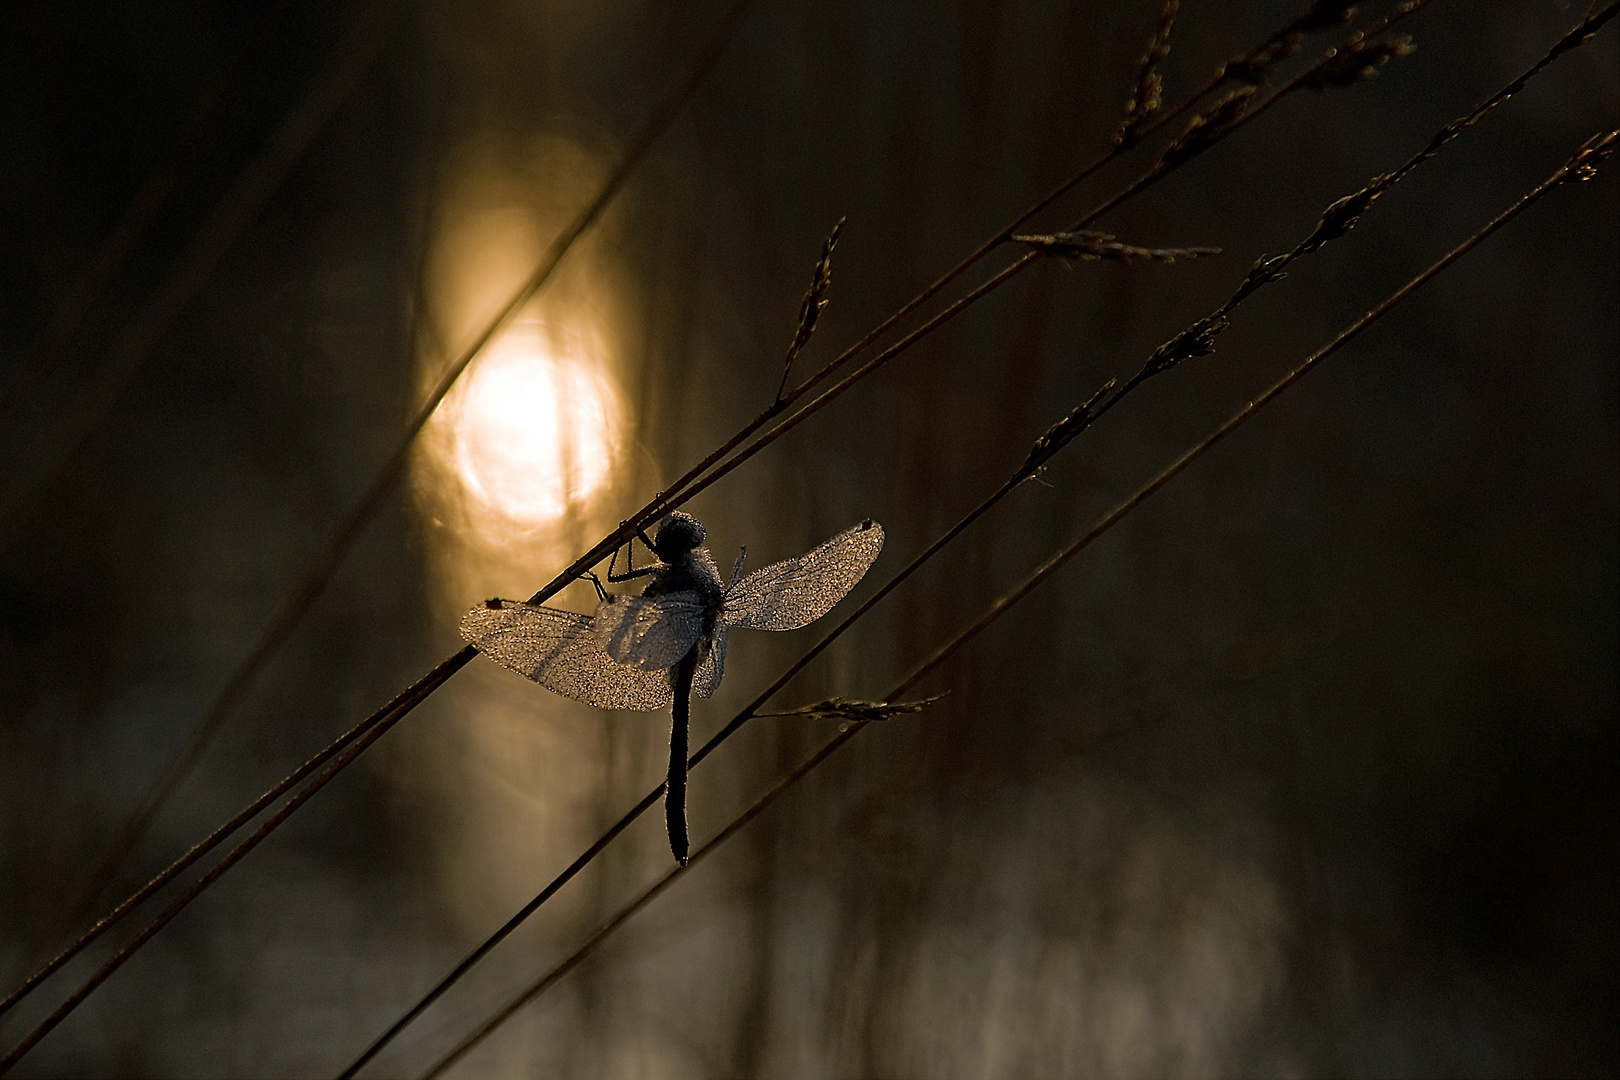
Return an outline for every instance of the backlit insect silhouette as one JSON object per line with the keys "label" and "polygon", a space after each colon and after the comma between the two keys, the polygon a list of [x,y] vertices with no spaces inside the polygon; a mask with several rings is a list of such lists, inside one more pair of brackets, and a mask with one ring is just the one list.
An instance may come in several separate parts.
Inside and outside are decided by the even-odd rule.
{"label": "backlit insect silhouette", "polygon": [[638,535],[660,560],[656,565],[608,577],[612,583],[646,576],[652,579],[639,596],[604,595],[594,616],[514,601],[491,600],[467,613],[460,625],[462,636],[495,662],[562,695],[599,708],[648,711],[672,702],[672,727],[665,804],[671,851],[683,866],[688,854],[685,802],[690,695],[711,696],[722,678],[728,630],[735,627],[777,631],[795,630],[824,615],[858,583],[880,553],[884,539],[882,527],[867,519],[802,555],[740,577],[746,550],[738,556],[729,584],[723,583],[713,558],[702,545],[706,531],[694,517],[676,511],[663,520],[654,538]]}

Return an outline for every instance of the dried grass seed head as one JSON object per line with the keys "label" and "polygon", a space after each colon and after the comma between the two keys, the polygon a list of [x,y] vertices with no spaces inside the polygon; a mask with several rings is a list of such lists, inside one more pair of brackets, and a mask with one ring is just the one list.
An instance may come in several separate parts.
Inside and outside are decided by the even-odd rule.
{"label": "dried grass seed head", "polygon": [[1349,86],[1375,77],[1381,68],[1392,60],[1408,56],[1416,50],[1411,36],[1402,36],[1377,42],[1357,41],[1340,50],[1331,60],[1301,82],[1301,86],[1318,91]]}

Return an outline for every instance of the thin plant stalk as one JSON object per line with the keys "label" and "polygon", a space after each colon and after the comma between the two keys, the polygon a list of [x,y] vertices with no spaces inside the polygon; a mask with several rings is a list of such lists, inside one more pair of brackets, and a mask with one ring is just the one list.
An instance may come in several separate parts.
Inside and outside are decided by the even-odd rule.
{"label": "thin plant stalk", "polygon": [[[522,304],[516,296],[452,369],[365,497],[340,527],[338,535],[181,746],[141,808],[127,821],[97,864],[101,869],[88,892],[97,893],[201,754],[222,722],[242,697],[264,663],[275,654],[319,595],[402,471],[411,442],[454,379]],[[698,478],[792,403],[868,347],[1009,238],[1014,231],[1126,150],[1124,144],[1115,146],[1030,205],[1019,216],[873,330],[791,392],[780,394],[773,404],[671,486],[678,498],[664,492],[530,598],[539,604],[608,555],[658,515],[680,505],[795,426],[808,412],[743,450],[711,476]],[[952,305],[807,408],[814,412],[1021,270],[1035,256],[1028,254]],[[1210,82],[1142,129],[1141,138],[1162,128],[1231,76],[1227,72],[1244,60],[1240,57],[1222,66]],[[711,42],[707,63],[711,64],[722,48],[726,33],[735,34],[748,0],[740,0]],[[1403,6],[1368,34],[1385,32],[1394,22],[1433,0],[1416,0]],[[1167,170],[1161,170],[1132,187],[1130,194],[1140,192]],[[1086,217],[1088,222],[1117,203],[1117,199]],[[544,279],[545,262],[529,280]],[[1264,42],[1242,56],[1251,58],[1265,47]],[[695,71],[686,93],[702,76]]]}
{"label": "thin plant stalk", "polygon": [[323,772],[286,802],[251,835],[208,871],[128,941],[55,1010],[40,1023],[0,1061],[0,1075],[4,1075],[30,1049],[59,1024],[143,945],[184,910],[197,897],[263,841],[333,777],[362,753],[470,659],[469,655],[459,663],[442,663],[403,696],[400,706],[372,726],[329,764]]}
{"label": "thin plant stalk", "polygon": [[[840,370],[1008,240],[1028,222],[1138,143],[1116,144],[1060,182],[890,316],[791,391],[780,393],[772,405],[692,468],[638,513],[630,524],[644,526],[659,514],[678,505],[667,496],[683,491],[790,405]],[[1141,129],[1137,142],[1162,129],[1232,77],[1231,72],[1245,68],[1272,43],[1287,32],[1287,27],[1222,65],[1205,85],[1188,95],[1175,108],[1155,114],[1157,118]],[[1026,255],[969,295],[966,304],[959,301],[908,337],[902,347],[884,352],[883,363],[1013,276],[1033,259]],[[1085,226],[1130,197],[1136,195],[1185,162],[1177,162],[1162,169],[1157,167],[1123,192],[1086,216],[1076,228]],[[1435,0],[1408,0],[1378,24],[1354,37],[1372,37],[1383,33]],[[607,548],[590,563],[576,564],[582,571],[633,536],[635,528],[622,528],[598,546]],[[1330,62],[1337,50],[1331,50],[1308,71],[1317,71]],[[1222,138],[1241,127],[1241,122],[1220,133]]]}
{"label": "thin plant stalk", "polygon": [[[1122,519],[1343,346],[1550,191],[1573,180],[1589,179],[1598,162],[1611,151],[1620,132],[1608,132],[1589,140],[1552,175],[1471,236],[1400,287],[1178,457],[1110,511],[1070,545],[1057,552],[919,663],[884,696],[891,701],[905,694]],[[710,840],[694,850],[686,867],[673,868],[607,920],[572,953],[513,998],[423,1074],[425,1079],[439,1076],[520,1009],[546,991],[636,913],[767,808],[873,721],[852,721]]]}
{"label": "thin plant stalk", "polygon": [[[986,280],[751,442],[746,441],[781,412],[873,344],[879,337],[1014,234],[1029,218],[1052,203],[1119,152],[1118,146],[1056,188],[890,318],[785,395],[636,514],[626,524],[558,576],[565,584],[606,556],[661,513],[676,509],[828,404],[1039,259],[1039,253],[1029,250]],[[1101,203],[1071,227],[1078,231],[1192,160],[1190,156],[1157,163],[1132,184]],[[1260,104],[1224,126],[1208,145],[1231,135],[1265,113],[1279,98],[1308,84],[1313,75],[1330,66],[1339,50],[1335,48]],[[1408,0],[1383,20],[1352,40],[1370,39],[1436,0]],[[728,460],[721,460],[735,448],[737,453]]]}
{"label": "thin plant stalk", "polygon": [[[657,513],[682,504],[768,444],[773,441],[810,414],[823,407],[883,363],[902,352],[912,344],[1006,280],[1035,257],[1035,253],[1028,253],[981,286],[956,302],[929,322],[867,364],[815,399],[753,444],[746,447],[735,457],[711,474],[694,483],[690,488],[673,498],[661,494],[634,518],[624,524],[612,534],[534,595],[530,602],[537,603],[553,595],[582,572],[598,562],[623,542],[624,538],[651,519]],[[368,724],[381,724],[384,732],[411,710],[421,699],[408,703],[395,713],[384,708],[355,730],[368,729],[368,735],[355,752],[344,755],[340,764],[324,773],[311,784],[311,788],[296,797],[299,804],[352,760],[377,737],[369,734]],[[811,387],[829,375],[834,368],[851,358],[862,346],[862,342],[857,344],[804,383],[765,411],[746,431],[757,430],[790,401],[806,392]],[[1072,187],[1092,171],[1094,167],[1089,166],[1085,170],[1040,201],[990,242],[983,246],[982,250],[987,252],[1006,238],[1028,218]],[[970,265],[971,260],[961,264],[904,309],[867,337],[863,342],[870,342],[899,320],[906,311],[913,310]],[[462,666],[474,652],[469,648],[461,651],[439,665],[424,681],[443,673],[443,678],[434,682],[435,688]],[[1413,0],[1397,9],[1396,13],[1379,24],[1370,34],[1383,32],[1398,19],[1424,6],[1433,0]],[[1179,162],[1158,170],[1131,187],[1129,194],[1133,194],[1142,190],[1151,182],[1175,167]],[[340,749],[341,740],[316,755],[311,761],[318,762],[327,760]],[[740,434],[705,461],[717,461],[727,448],[741,442],[745,434]],[[38,984],[39,979],[34,979],[21,991],[8,1000],[13,1003],[34,986]],[[1102,213],[1104,209],[1111,208],[1120,200],[1114,199],[1088,217],[1087,222]],[[209,878],[199,884],[190,896],[198,895],[215,878]],[[694,761],[700,760],[713,748],[710,744],[693,757]],[[703,467],[702,463],[682,478],[694,477],[701,473]],[[1162,116],[1159,124],[1166,122],[1179,112],[1180,108]],[[1218,136],[1223,137],[1239,126],[1234,124]],[[88,935],[75,949],[80,948],[94,937]],[[1112,157],[1106,156],[1097,163],[1097,167]],[[102,922],[110,926],[115,919],[110,918]],[[228,857],[228,863],[234,866],[235,858]],[[510,317],[511,312],[503,312],[503,317]],[[471,356],[470,352],[465,359],[470,363]],[[485,339],[494,334],[492,329]],[[344,736],[345,741],[353,736]],[[256,838],[250,846],[257,844]],[[121,905],[126,912],[129,908]],[[61,965],[53,960],[56,967]]]}
{"label": "thin plant stalk", "polygon": [[595,223],[655,141],[668,126],[738,32],[749,10],[759,0],[735,0],[699,53],[684,80],[643,125],[598,195],[552,243],[530,276],[478,336],[445,371],[361,499],[339,524],[330,542],[305,573],[285,603],[168,760],[140,804],[121,823],[98,853],[69,907],[73,913],[68,922],[76,921],[117,871],[182,781],[188,776],[223,723],[247,693],[262,668],[277,653],[327,587],[333,575],[387,499],[408,464],[415,439],[456,381],[480,352],[544,286],[572,245]]}
{"label": "thin plant stalk", "polygon": [[[697,764],[756,714],[759,708],[838,637],[970,525],[1045,466],[1058,451],[1140,385],[1187,357],[1173,354],[1166,360],[1167,349],[1190,336],[1185,332],[1164,345],[1117,392],[1110,382],[1046,433],[1009,480],[931,544],[859,606],[728,723],[690,759],[689,768]],[[397,1035],[571,879],[662,794],[662,786],[645,797],[522,909],[481,943],[352,1062],[341,1076],[353,1076]],[[1326,232],[1322,223],[1286,255],[1256,264],[1270,272],[1259,276],[1252,272],[1222,307],[1193,326],[1215,327],[1199,356],[1211,350],[1213,335],[1224,328],[1229,315],[1261,286],[1280,280],[1284,266],[1346,234],[1355,222],[1335,218],[1333,211],[1347,201],[1342,199],[1329,206],[1322,219],[1337,226]],[[1461,120],[1448,124],[1441,134],[1466,130],[1575,42],[1587,40],[1596,27],[1583,23],[1553,47],[1545,58]],[[1445,144],[1438,135],[1432,143],[1393,174],[1392,185]],[[1606,19],[1620,3],[1601,18]]]}
{"label": "thin plant stalk", "polygon": [[[10,1010],[37,986],[106,932],[132,910],[203,857],[346,747],[410,703],[419,699],[421,689],[430,682],[441,679],[446,665],[442,664],[290,773],[232,818],[186,852],[82,934],[77,940],[44,965],[0,1002],[0,1016]],[[466,662],[460,653],[450,661]]]}

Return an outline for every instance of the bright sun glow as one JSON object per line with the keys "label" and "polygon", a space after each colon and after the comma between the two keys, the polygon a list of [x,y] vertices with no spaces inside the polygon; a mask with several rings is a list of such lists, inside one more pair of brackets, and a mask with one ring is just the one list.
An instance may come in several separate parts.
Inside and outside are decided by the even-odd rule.
{"label": "bright sun glow", "polygon": [[537,526],[554,521],[608,483],[616,454],[615,438],[620,425],[618,397],[580,341],[554,342],[535,324],[519,324],[508,330],[475,362],[446,403],[445,418],[451,423],[450,455],[453,472],[476,509],[519,526]]}

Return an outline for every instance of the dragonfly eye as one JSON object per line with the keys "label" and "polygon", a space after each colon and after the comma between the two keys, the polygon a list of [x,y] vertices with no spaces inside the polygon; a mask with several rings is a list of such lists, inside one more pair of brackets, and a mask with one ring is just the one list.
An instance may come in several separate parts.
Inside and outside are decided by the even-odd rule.
{"label": "dragonfly eye", "polygon": [[702,544],[706,535],[703,525],[690,515],[680,512],[673,512],[661,524],[654,538],[654,551],[664,562],[671,562]]}

